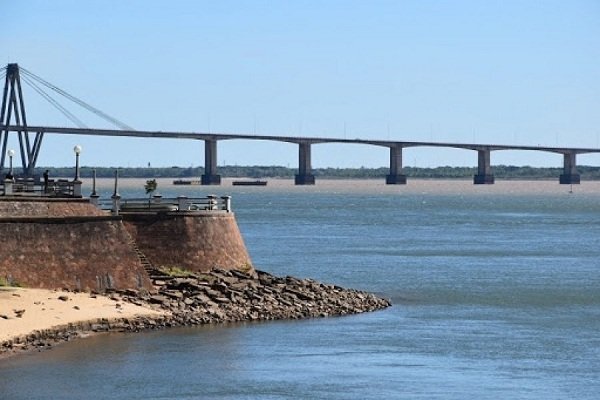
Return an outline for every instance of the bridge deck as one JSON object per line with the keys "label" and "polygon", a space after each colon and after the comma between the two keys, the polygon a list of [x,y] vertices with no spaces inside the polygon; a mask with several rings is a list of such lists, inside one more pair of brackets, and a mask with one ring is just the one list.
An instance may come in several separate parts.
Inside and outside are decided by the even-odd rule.
{"label": "bridge deck", "polygon": [[[600,148],[557,147],[486,144],[414,141],[392,141],[388,140],[352,139],[317,137],[302,137],[271,135],[262,135],[240,134],[194,132],[150,131],[103,129],[95,129],[40,126],[27,126],[27,132],[62,134],[127,137],[161,138],[203,140],[213,141],[241,139],[248,140],[260,140],[275,141],[299,144],[304,143],[308,144],[331,143],[363,144],[387,147],[440,147],[473,150],[486,150],[490,151],[503,150],[516,150],[539,151],[566,154],[600,153]],[[20,132],[26,130],[23,126],[8,125],[10,126],[0,126],[0,131]]]}

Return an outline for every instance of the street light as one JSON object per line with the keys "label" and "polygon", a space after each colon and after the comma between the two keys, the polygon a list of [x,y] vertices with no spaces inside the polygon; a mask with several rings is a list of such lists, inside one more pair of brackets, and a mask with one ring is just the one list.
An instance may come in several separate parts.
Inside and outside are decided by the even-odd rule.
{"label": "street light", "polygon": [[80,176],[79,173],[79,157],[82,150],[82,148],[80,145],[76,145],[73,149],[76,156],[76,163],[75,170],[76,168],[75,175],[75,181],[79,181]]}
{"label": "street light", "polygon": [[7,151],[7,153],[9,157],[9,175],[12,179],[13,175],[13,157],[15,153],[15,151],[11,149]]}
{"label": "street light", "polygon": [[93,189],[91,194],[90,197],[97,196],[96,187],[96,168],[95,168],[92,170],[93,174]]}

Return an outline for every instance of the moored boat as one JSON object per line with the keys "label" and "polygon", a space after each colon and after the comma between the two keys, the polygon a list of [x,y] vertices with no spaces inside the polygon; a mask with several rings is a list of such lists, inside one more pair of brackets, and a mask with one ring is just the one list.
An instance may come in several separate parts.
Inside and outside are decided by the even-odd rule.
{"label": "moored boat", "polygon": [[232,184],[234,186],[265,186],[267,185],[267,181],[261,180],[236,180],[238,181],[233,181]]}
{"label": "moored boat", "polygon": [[198,180],[188,180],[178,179],[173,181],[173,185],[200,185],[202,181]]}

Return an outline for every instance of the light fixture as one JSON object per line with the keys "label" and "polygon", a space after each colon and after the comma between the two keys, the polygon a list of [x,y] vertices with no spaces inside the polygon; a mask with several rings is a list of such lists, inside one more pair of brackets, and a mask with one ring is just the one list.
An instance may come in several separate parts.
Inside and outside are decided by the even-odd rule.
{"label": "light fixture", "polygon": [[15,155],[15,151],[13,149],[9,149],[7,153],[9,157],[9,175],[12,180],[13,174],[13,156]]}
{"label": "light fixture", "polygon": [[77,146],[74,146],[73,150],[76,156],[75,175],[75,181],[79,181],[80,176],[79,173],[79,157],[82,150],[82,147],[79,145],[75,145]]}

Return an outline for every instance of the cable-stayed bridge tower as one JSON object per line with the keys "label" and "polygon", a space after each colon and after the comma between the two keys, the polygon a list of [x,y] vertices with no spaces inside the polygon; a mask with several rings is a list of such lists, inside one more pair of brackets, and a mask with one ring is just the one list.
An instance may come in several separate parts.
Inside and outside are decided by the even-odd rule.
{"label": "cable-stayed bridge tower", "polygon": [[[32,136],[27,128],[27,120],[20,73],[18,64],[9,64],[4,68],[6,75],[4,89],[2,93],[2,102],[0,112],[0,125],[9,126],[14,120],[14,125],[22,127],[22,129],[16,132],[18,139],[21,161],[24,175],[29,176],[33,176],[33,170],[37,161],[43,138],[44,133],[38,131]],[[8,129],[0,132],[0,171],[4,170],[9,133]]]}
{"label": "cable-stayed bridge tower", "polygon": [[[2,94],[2,100],[0,112],[0,132],[0,174],[5,168],[9,133],[17,133],[18,143],[22,168],[22,175],[26,177],[33,177],[43,139],[45,133],[28,125],[23,92],[23,83],[35,91],[52,106],[60,112],[78,128],[88,128],[85,123],[53,97],[50,93],[57,94],[122,130],[135,131],[131,127],[83,101],[15,63],[0,68],[0,80],[4,79],[5,84]],[[17,127],[17,129],[8,129],[9,126]]]}

